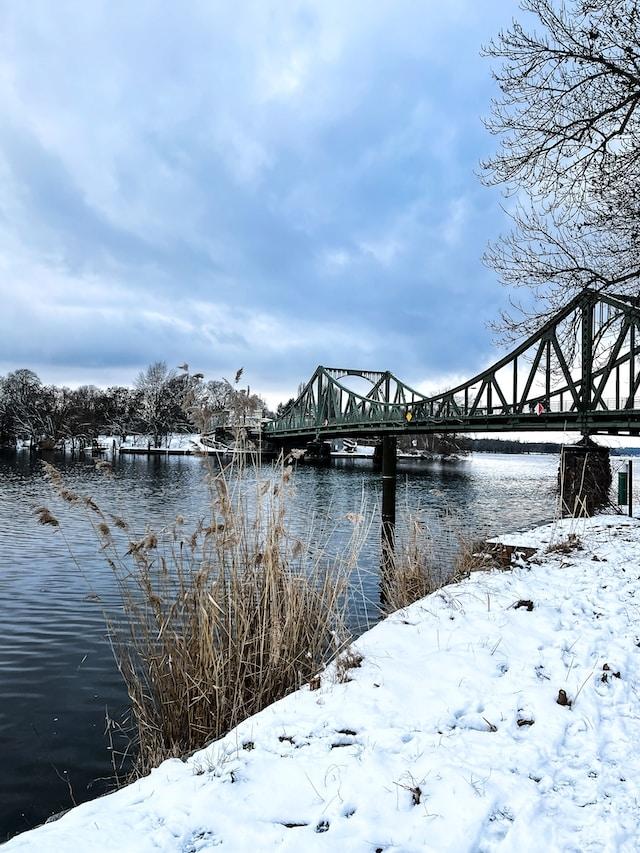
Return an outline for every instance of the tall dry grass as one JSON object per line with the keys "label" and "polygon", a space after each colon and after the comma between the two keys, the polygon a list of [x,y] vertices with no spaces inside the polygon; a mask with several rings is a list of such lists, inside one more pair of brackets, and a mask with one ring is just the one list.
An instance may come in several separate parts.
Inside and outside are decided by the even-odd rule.
{"label": "tall dry grass", "polygon": [[442,580],[435,568],[433,542],[425,525],[418,514],[408,514],[405,533],[396,539],[394,552],[386,552],[386,563],[381,580],[383,611],[388,614],[405,607],[429,594],[447,582]]}
{"label": "tall dry grass", "polygon": [[406,607],[450,583],[457,583],[476,571],[487,571],[508,566],[511,562],[501,563],[494,547],[483,540],[474,539],[463,533],[457,520],[452,517],[448,537],[453,542],[458,542],[453,560],[449,563],[439,549],[420,513],[409,511],[403,535],[397,539],[394,552],[388,556],[388,566],[382,577],[383,612],[387,614]]}
{"label": "tall dry grass", "polygon": [[[327,532],[319,537],[310,529],[304,537],[293,536],[287,515],[292,487],[292,467],[282,462],[272,470],[234,465],[209,472],[210,513],[190,528],[180,516],[166,529],[137,531],[130,522],[97,506],[93,500],[70,492],[58,470],[46,465],[47,476],[64,501],[86,513],[119,589],[120,612],[106,614],[116,658],[130,698],[137,745],[135,775],[144,774],[166,757],[185,756],[223,734],[241,721],[309,681],[341,649],[346,635],[347,580],[357,560],[364,528],[355,514],[350,539],[337,554],[330,551]],[[61,529],[56,518],[40,507],[40,520]]]}

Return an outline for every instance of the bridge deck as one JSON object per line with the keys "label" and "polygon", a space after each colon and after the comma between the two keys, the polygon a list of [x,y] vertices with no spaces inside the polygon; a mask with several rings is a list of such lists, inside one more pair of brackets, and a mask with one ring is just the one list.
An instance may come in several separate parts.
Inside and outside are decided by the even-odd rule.
{"label": "bridge deck", "polygon": [[592,412],[585,417],[571,413],[547,413],[543,416],[532,414],[513,415],[504,413],[447,420],[403,421],[387,420],[365,423],[333,422],[327,426],[303,425],[289,429],[281,429],[276,433],[266,433],[266,439],[278,441],[287,441],[296,437],[328,439],[336,437],[373,437],[386,434],[399,435],[438,433],[501,432],[525,432],[574,431],[595,434],[619,434],[640,435],[640,413],[626,410],[604,412]]}

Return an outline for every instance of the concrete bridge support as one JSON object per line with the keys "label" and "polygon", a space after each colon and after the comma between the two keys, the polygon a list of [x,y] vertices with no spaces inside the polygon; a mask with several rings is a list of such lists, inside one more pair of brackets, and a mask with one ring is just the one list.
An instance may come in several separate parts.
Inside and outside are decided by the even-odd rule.
{"label": "concrete bridge support", "polygon": [[321,440],[317,440],[306,443],[304,454],[304,460],[308,462],[324,463],[327,464],[330,462],[330,446],[328,443]]}
{"label": "concrete bridge support", "polygon": [[563,517],[593,515],[597,509],[607,504],[610,499],[610,490],[612,478],[608,448],[600,446],[586,436],[579,443],[562,448],[558,477],[561,511]]}

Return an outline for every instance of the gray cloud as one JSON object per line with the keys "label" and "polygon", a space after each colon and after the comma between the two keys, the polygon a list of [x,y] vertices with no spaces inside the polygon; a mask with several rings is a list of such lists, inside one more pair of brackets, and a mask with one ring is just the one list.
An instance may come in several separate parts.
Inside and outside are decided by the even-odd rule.
{"label": "gray cloud", "polygon": [[494,315],[505,297],[479,260],[484,245],[503,225],[496,195],[479,186],[473,170],[491,144],[478,117],[487,111],[491,90],[489,70],[478,55],[479,46],[510,19],[516,4],[457,2],[308,3],[187,4],[44,2],[4,6],[0,88],[4,119],[0,132],[0,370],[29,365],[56,376],[85,381],[91,367],[99,377],[134,375],[149,360],[187,361],[215,374],[243,365],[256,388],[293,390],[317,363],[389,367],[411,381],[474,372],[490,354],[490,340],[483,322]]}

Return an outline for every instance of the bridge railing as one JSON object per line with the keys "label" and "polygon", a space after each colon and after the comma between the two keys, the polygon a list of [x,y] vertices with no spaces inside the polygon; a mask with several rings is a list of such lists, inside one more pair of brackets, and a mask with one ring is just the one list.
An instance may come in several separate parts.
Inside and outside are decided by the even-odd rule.
{"label": "bridge railing", "polygon": [[[319,423],[315,415],[309,414],[299,417],[287,424],[281,420],[277,422],[268,422],[264,425],[265,433],[282,434],[288,432],[322,432],[332,428],[342,430],[351,426],[362,429],[370,425],[393,425],[418,428],[422,425],[432,428],[441,423],[446,424],[448,429],[455,429],[455,422],[464,423],[509,417],[517,418],[521,423],[531,419],[532,423],[546,414],[563,414],[574,417],[578,414],[575,404],[571,399],[551,399],[537,398],[525,404],[467,407],[462,402],[454,408],[444,406],[439,412],[437,405],[432,402],[390,406],[373,402],[366,410],[347,414],[341,413],[330,419],[326,418]],[[608,397],[598,401],[594,411],[625,412],[624,408],[616,398]]]}

